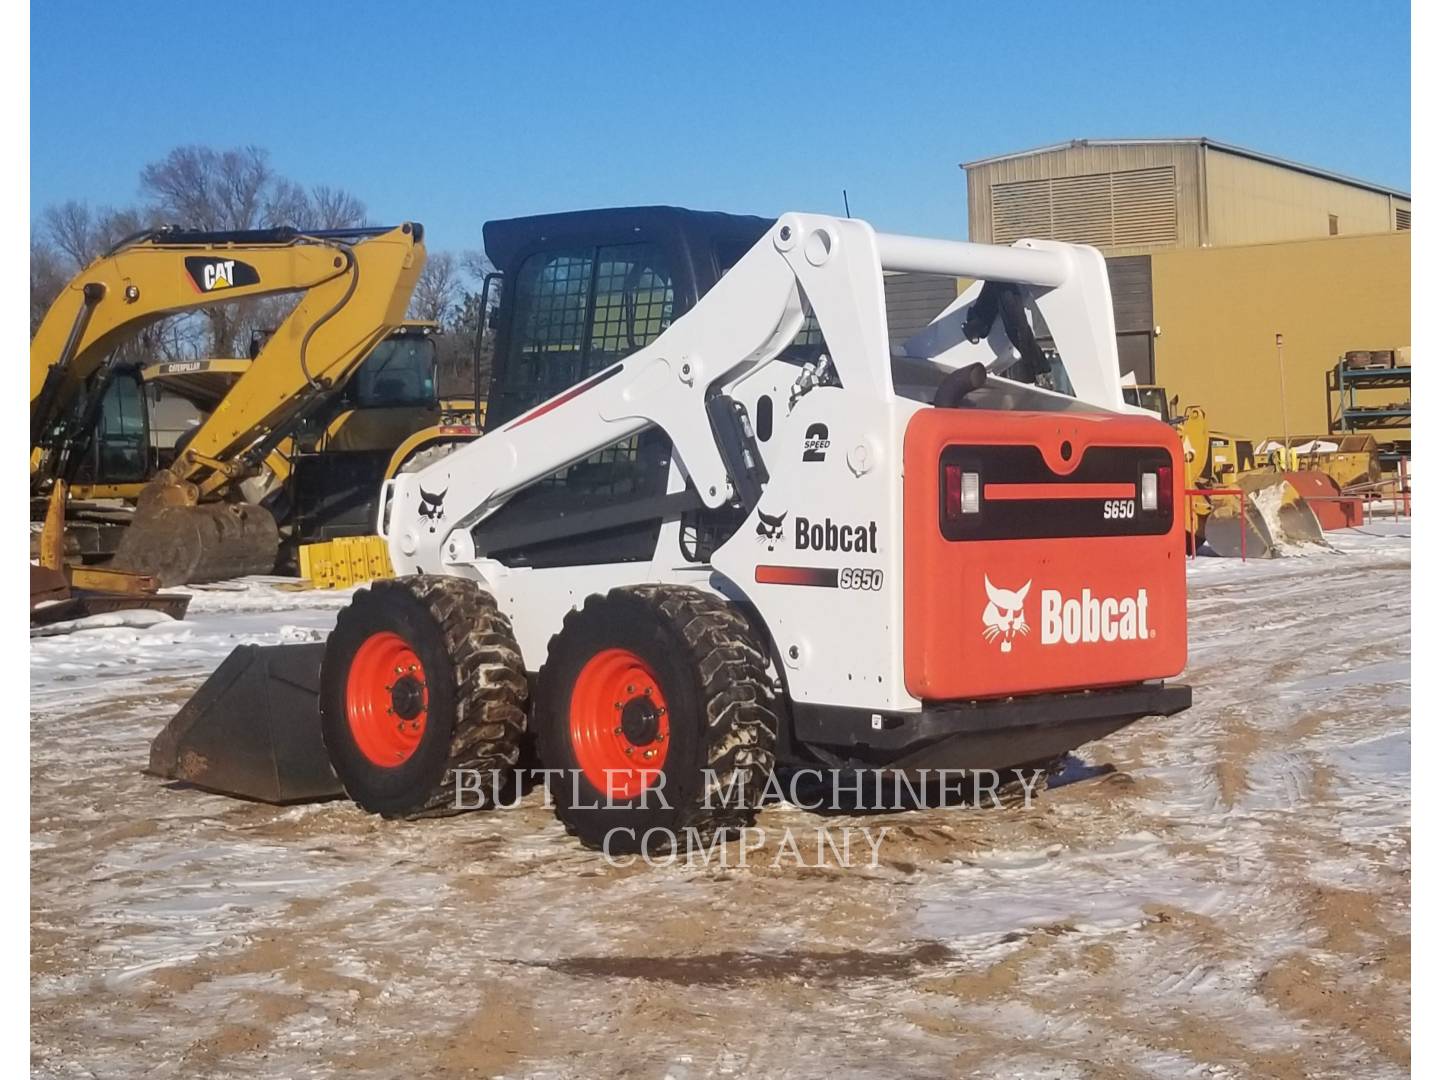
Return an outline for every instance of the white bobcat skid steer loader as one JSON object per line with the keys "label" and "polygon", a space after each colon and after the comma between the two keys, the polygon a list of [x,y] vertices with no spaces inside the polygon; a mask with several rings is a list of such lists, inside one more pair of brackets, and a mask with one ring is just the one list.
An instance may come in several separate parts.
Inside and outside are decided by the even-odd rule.
{"label": "white bobcat skid steer loader", "polygon": [[[1172,714],[1189,706],[1189,687],[1165,685],[1186,663],[1186,605],[1179,444],[1171,428],[1123,404],[1105,264],[1093,249],[1037,240],[999,247],[878,234],[865,222],[792,212],[775,221],[645,207],[489,223],[486,250],[505,274],[487,435],[431,466],[389,482],[379,525],[399,577],[357,593],[325,645],[239,650],[155,742],[151,770],[205,787],[279,801],[327,793],[314,759],[323,755],[341,789],[365,809],[397,818],[450,812],[473,772],[511,769],[530,730],[561,816],[586,844],[636,845],[649,829],[714,831],[746,824],[775,765],[1000,769],[1047,761],[1144,716]],[[883,280],[885,270],[936,272],[978,280],[953,306],[898,350],[888,342]],[[1057,351],[1075,397],[1036,387]],[[245,785],[225,763],[244,756],[258,782]],[[490,783],[464,801],[489,801]]]}

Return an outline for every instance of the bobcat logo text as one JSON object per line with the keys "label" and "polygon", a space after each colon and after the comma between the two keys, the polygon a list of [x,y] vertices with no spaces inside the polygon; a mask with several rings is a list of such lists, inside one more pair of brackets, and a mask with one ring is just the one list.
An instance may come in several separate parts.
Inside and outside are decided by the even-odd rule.
{"label": "bobcat logo text", "polygon": [[[1082,588],[1079,596],[1067,597],[1056,589],[1042,589],[1040,595],[1039,641],[1042,646],[1086,644],[1149,640],[1157,636],[1150,624],[1148,592],[1143,587],[1132,596],[1100,596],[1088,588]],[[987,575],[984,580],[987,602],[982,612],[983,636],[988,643],[998,641],[1000,653],[1011,653],[1016,638],[1030,634],[1032,628],[1023,609],[1034,579],[1017,589],[1004,589],[993,584]]]}

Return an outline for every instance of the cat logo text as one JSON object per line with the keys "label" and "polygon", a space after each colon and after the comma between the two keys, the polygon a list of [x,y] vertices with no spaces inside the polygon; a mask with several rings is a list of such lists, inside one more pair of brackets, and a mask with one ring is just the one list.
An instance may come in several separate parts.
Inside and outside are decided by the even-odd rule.
{"label": "cat logo text", "polygon": [[[1060,644],[1068,645],[1147,640],[1156,636],[1149,624],[1149,597],[1144,587],[1133,596],[1098,596],[1085,587],[1078,596],[1066,597],[1059,590],[1042,589],[1039,594],[1039,644],[1046,646]],[[998,642],[1000,653],[1010,653],[1017,637],[1030,634],[1031,626],[1026,616],[1025,606],[1032,582],[1028,581],[1015,590],[998,587],[987,576],[984,581],[987,601],[982,613],[982,633],[986,641]]]}
{"label": "cat logo text", "polygon": [[185,258],[185,269],[196,290],[201,293],[209,293],[241,286],[255,285],[259,283],[259,274],[252,265],[236,259],[224,259],[196,256]]}

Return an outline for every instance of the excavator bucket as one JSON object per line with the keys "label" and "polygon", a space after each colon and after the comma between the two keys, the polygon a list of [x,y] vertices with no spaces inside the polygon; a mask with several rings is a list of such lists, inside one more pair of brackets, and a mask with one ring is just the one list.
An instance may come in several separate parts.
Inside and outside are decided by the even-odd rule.
{"label": "excavator bucket", "polygon": [[214,581],[274,572],[279,544],[278,528],[274,517],[264,508],[244,503],[209,503],[191,506],[140,503],[109,565],[116,568],[152,576],[165,586]]}
{"label": "excavator bucket", "polygon": [[295,803],[344,795],[330,764],[321,736],[318,701],[323,642],[274,646],[239,645],[152,741],[147,773],[215,792],[275,804]]}
{"label": "excavator bucket", "polygon": [[1268,558],[1301,553],[1308,548],[1328,547],[1316,514],[1284,472],[1257,472],[1240,476],[1237,485],[1245,494],[1242,507],[1238,498],[1220,496],[1212,499],[1212,509],[1205,524],[1205,541],[1217,555],[1236,558],[1242,554],[1242,530],[1244,534],[1243,553],[1248,558]]}

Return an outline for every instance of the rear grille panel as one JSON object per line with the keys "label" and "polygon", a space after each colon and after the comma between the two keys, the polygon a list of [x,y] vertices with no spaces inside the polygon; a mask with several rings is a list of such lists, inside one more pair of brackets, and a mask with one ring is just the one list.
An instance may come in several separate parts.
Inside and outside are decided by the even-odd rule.
{"label": "rear grille panel", "polygon": [[[1141,477],[1146,473],[1172,469],[1170,452],[1160,447],[1092,446],[1085,450],[1075,470],[1061,476],[1050,469],[1038,447],[1022,445],[951,446],[941,451],[938,490],[940,530],[947,541],[979,541],[1084,537],[1160,535],[1170,532],[1174,515],[1173,499],[1162,493],[1156,510],[1146,511],[1140,508]],[[953,517],[946,515],[944,481],[947,465],[979,474],[981,489],[980,512]],[[1106,509],[1117,503],[1129,503],[1134,515],[1107,516]]]}

